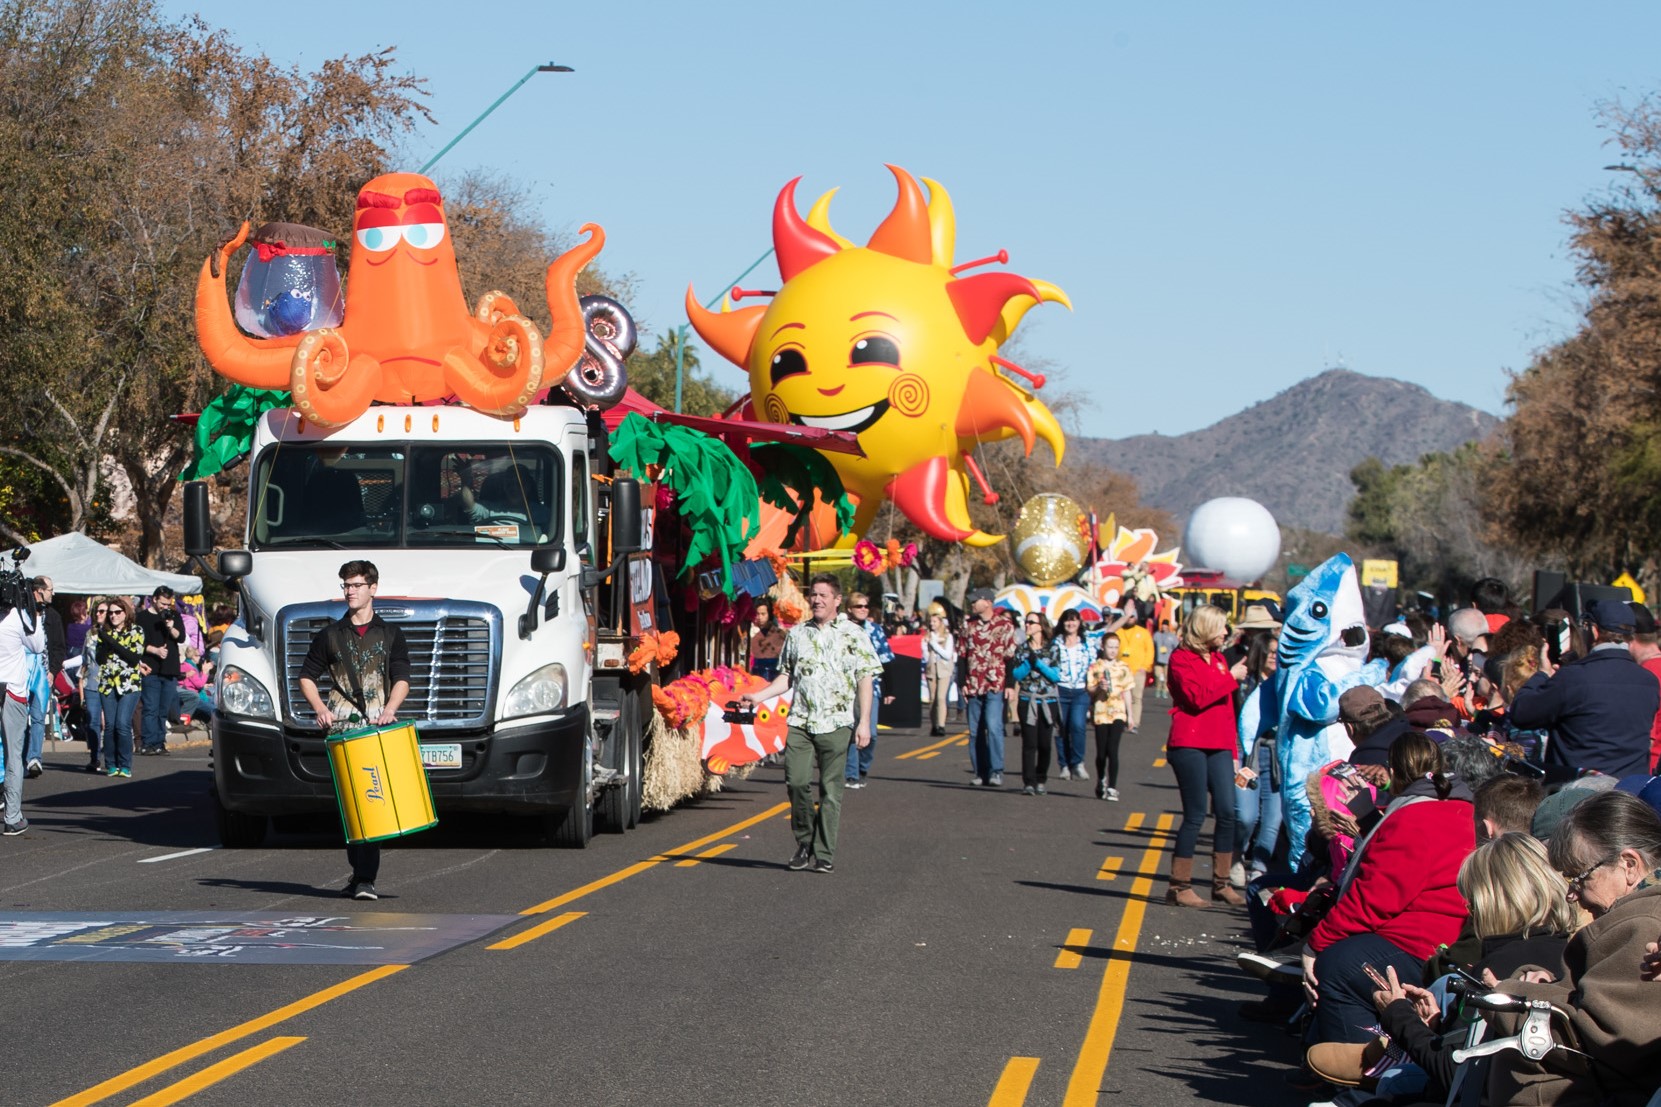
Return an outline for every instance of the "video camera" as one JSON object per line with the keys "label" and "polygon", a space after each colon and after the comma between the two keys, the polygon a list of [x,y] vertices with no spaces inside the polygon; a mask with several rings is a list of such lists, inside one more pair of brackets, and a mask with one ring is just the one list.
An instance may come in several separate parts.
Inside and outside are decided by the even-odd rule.
{"label": "video camera", "polygon": [[31,551],[26,547],[18,547],[11,552],[9,567],[0,562],[0,618],[4,618],[14,609],[21,610],[26,629],[32,630],[37,613],[37,607],[32,578],[23,574],[21,566],[30,557]]}

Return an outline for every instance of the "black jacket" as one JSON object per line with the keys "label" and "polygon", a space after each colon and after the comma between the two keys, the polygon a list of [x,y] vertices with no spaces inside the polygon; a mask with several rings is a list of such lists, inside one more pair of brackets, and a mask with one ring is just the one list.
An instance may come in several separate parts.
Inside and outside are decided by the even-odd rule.
{"label": "black jacket", "polygon": [[67,651],[63,621],[57,610],[51,607],[46,607],[43,612],[46,641],[46,654],[50,673],[54,678],[62,670]]}
{"label": "black jacket", "polygon": [[1514,725],[1527,728],[1548,728],[1552,735],[1543,760],[1546,767],[1596,771],[1618,777],[1647,772],[1651,727],[1661,703],[1661,685],[1654,675],[1635,662],[1625,648],[1596,648],[1588,655],[1562,667],[1549,679],[1538,672],[1516,693],[1509,715]]}
{"label": "black jacket", "polygon": [[[185,627],[179,612],[139,611],[135,620],[144,633],[146,650],[153,646],[164,646],[167,650],[165,657],[146,652],[144,658],[155,675],[166,678],[178,678],[181,674],[181,650]],[[180,634],[176,639],[170,631],[168,626],[175,626]]]}

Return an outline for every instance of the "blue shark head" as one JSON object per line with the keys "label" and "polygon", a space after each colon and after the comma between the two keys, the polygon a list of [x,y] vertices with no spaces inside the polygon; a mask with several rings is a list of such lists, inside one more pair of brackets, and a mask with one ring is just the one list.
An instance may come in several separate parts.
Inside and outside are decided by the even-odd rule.
{"label": "blue shark head", "polygon": [[1361,594],[1353,563],[1347,554],[1339,553],[1320,565],[1289,592],[1277,653],[1279,668],[1293,670],[1324,658],[1352,657],[1358,663],[1365,660],[1368,648]]}

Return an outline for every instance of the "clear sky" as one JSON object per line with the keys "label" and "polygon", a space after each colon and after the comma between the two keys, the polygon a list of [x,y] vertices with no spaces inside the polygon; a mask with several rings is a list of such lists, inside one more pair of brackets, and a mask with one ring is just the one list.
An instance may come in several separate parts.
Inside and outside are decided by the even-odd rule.
{"label": "clear sky", "polygon": [[[1597,104],[1661,89],[1661,6],[1648,3],[1051,3],[840,0],[836,3],[520,2],[438,5],[288,1],[278,6],[163,0],[165,12],[198,12],[248,46],[309,68],[330,57],[393,45],[407,70],[427,78],[437,124],[410,139],[408,169],[415,169],[533,65],[553,60],[577,72],[535,77],[440,163],[435,176],[486,168],[530,185],[554,227],[600,222],[609,234],[603,265],[637,278],[636,316],[649,335],[685,322],[680,300],[689,281],[707,298],[768,249],[770,207],[781,185],[800,174],[802,203],[841,185],[831,216],[839,231],[861,243],[894,201],[885,161],[942,181],[956,202],[959,261],[1009,249],[1012,270],[1060,284],[1076,308],[1042,305],[1022,327],[1024,353],[1063,366],[1066,384],[1091,398],[1077,429],[1089,434],[1178,433],[1206,425],[1332,364],[1420,383],[1436,394],[1499,413],[1508,371],[1572,328],[1578,311],[1563,213],[1609,185],[1615,154],[1598,125]],[[709,356],[723,382],[742,388],[742,374]],[[743,283],[776,288],[771,262]]]}

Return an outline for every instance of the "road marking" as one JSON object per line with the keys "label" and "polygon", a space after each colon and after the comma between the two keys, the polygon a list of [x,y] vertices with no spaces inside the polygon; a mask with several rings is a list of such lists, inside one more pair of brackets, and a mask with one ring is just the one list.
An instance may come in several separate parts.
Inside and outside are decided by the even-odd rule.
{"label": "road marking", "polygon": [[1040,1062],[1038,1058],[1024,1057],[1011,1057],[1007,1063],[989,1101],[989,1107],[1022,1107]]}
{"label": "road marking", "polygon": [[678,867],[695,867],[701,859],[706,859],[716,857],[736,847],[737,843],[729,841],[699,853],[696,857],[678,861],[674,864]]}
{"label": "road marking", "polygon": [[587,912],[567,912],[488,946],[487,949],[494,951],[511,950],[560,928],[585,916]]}
{"label": "road marking", "polygon": [[1081,947],[1087,946],[1094,932],[1090,929],[1072,928],[1069,932],[1055,960],[1054,967],[1058,969],[1077,969],[1082,962]]}
{"label": "road marking", "polygon": [[274,1037],[258,1045],[238,1053],[135,1102],[131,1107],[169,1107],[253,1065],[306,1040],[304,1037]]}
{"label": "road marking", "polygon": [[1096,876],[1096,880],[1114,880],[1123,864],[1123,858],[1115,856],[1110,856],[1105,859]]}
{"label": "road marking", "polygon": [[941,751],[937,750],[919,754],[916,760],[925,760],[940,756]]}
{"label": "road marking", "polygon": [[762,812],[723,829],[695,840],[668,852],[626,867],[619,871],[521,911],[522,915],[541,914],[575,901],[604,888],[614,885],[666,861],[671,861],[756,824],[767,820],[789,809],[789,802],[782,802]]}
{"label": "road marking", "polygon": [[1126,832],[1134,832],[1139,830],[1145,821],[1145,814],[1141,812],[1136,812],[1129,815],[1124,828]]}
{"label": "road marking", "polygon": [[200,854],[217,850],[220,846],[200,847],[176,852],[160,856],[139,859],[137,863],[156,863]]}
{"label": "road marking", "polygon": [[948,737],[938,742],[922,747],[897,754],[895,759],[907,759],[916,758],[920,759],[930,751],[935,751],[954,744],[967,745],[967,734],[960,734]]}
{"label": "road marking", "polygon": [[51,1107],[88,1107],[135,1086],[177,1066],[266,1029],[410,967],[404,964],[378,967],[302,998],[259,1017],[172,1051],[68,1098],[59,1101]]}
{"label": "road marking", "polygon": [[1153,767],[1158,768],[1162,768],[1167,766],[1167,760],[1162,757],[1156,759],[1153,763]]}
{"label": "road marking", "polygon": [[1136,947],[1153,879],[1175,818],[1172,813],[1163,813],[1157,820],[1156,829],[1140,862],[1099,988],[1097,1001],[1063,1100],[1064,1107],[1094,1107],[1098,1103],[1123,1006],[1132,956]]}

